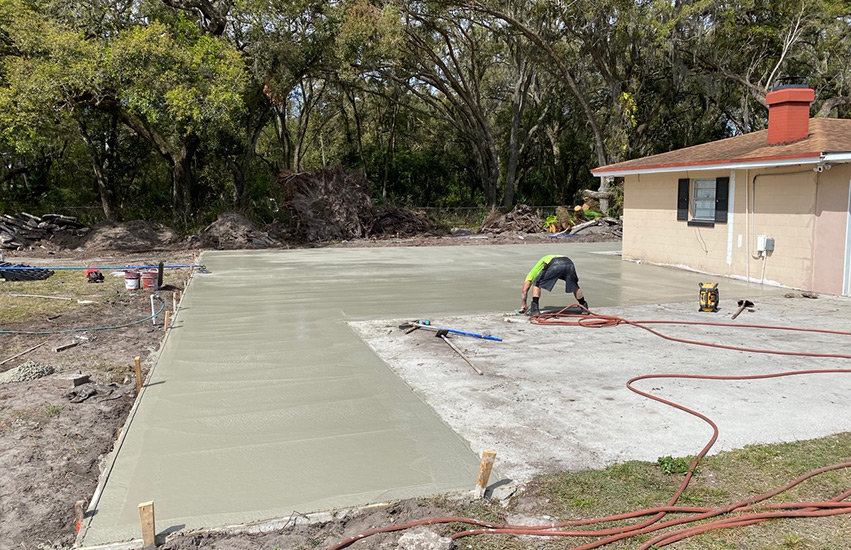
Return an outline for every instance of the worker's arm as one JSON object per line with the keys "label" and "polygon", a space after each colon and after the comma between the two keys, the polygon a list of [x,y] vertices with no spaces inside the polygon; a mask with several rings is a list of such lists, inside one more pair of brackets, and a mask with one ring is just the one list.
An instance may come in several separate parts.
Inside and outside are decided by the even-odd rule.
{"label": "worker's arm", "polygon": [[527,298],[528,292],[532,285],[532,281],[529,280],[525,280],[521,294],[521,312],[525,312],[527,305]]}

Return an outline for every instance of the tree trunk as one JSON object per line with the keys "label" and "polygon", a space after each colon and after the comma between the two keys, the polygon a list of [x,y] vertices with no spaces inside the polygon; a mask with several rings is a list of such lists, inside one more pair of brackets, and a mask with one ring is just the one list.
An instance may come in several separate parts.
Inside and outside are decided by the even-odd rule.
{"label": "tree trunk", "polygon": [[186,138],[179,151],[173,158],[172,171],[172,200],[173,216],[184,221],[188,219],[192,209],[192,186],[193,180],[191,172],[191,164],[199,143],[198,137],[193,134]]}
{"label": "tree trunk", "polygon": [[[109,174],[110,170],[104,166],[105,161],[100,154],[96,146],[89,135],[86,123],[81,112],[77,112],[77,121],[80,129],[82,140],[89,150],[91,157],[92,167],[97,185],[102,209],[106,220],[115,220],[115,199],[114,186]],[[113,127],[117,118],[113,116]],[[114,147],[114,143],[110,146]]]}

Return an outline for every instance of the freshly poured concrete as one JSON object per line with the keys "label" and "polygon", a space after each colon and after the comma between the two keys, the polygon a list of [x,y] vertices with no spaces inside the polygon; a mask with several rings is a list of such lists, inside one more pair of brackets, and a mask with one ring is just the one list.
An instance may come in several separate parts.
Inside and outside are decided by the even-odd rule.
{"label": "freshly poured concrete", "polygon": [[[549,245],[519,245],[419,248],[324,249],[203,254],[202,261],[211,272],[194,278],[120,449],[91,522],[79,541],[86,546],[139,538],[138,503],[155,500],[158,532],[212,527],[472,488],[476,478],[480,449],[471,449],[353,333],[346,321],[391,318],[414,318],[507,311],[518,307],[523,276],[541,255],[561,252],[574,258],[583,288],[592,307],[697,300],[697,283],[711,279],[705,275],[621,261],[613,243],[582,244],[556,243]],[[777,290],[724,279],[721,297],[754,297]],[[562,286],[545,295],[542,304],[565,301]]]}

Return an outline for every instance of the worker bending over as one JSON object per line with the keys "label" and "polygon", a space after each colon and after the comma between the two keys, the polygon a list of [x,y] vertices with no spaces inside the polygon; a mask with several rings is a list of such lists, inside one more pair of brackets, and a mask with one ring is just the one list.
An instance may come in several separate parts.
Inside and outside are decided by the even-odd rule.
{"label": "worker bending over", "polygon": [[[551,292],[556,281],[560,279],[565,281],[565,292],[572,292],[580,305],[588,311],[588,304],[578,283],[578,277],[573,263],[568,257],[561,255],[547,255],[538,260],[525,279],[521,295],[522,300],[521,311],[530,315],[540,314],[539,303],[541,288]],[[532,290],[532,306],[527,310],[527,297],[530,286]]]}

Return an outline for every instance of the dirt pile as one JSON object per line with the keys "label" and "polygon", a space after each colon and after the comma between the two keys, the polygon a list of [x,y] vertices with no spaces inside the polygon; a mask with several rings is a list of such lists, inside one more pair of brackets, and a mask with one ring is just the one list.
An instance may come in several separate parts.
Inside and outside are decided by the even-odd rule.
{"label": "dirt pile", "polygon": [[363,238],[367,236],[374,216],[374,209],[369,194],[368,181],[360,174],[348,174],[340,166],[319,171],[297,173],[285,172],[279,175],[278,183],[283,189],[285,200],[285,206],[292,214],[294,236],[312,242],[318,242],[341,239]]}
{"label": "dirt pile", "polygon": [[484,233],[488,233],[499,234],[507,232],[537,233],[542,231],[544,221],[530,206],[519,204],[511,212],[504,214],[495,211],[484,220],[480,229]]}
{"label": "dirt pile", "polygon": [[81,246],[84,251],[106,250],[127,251],[136,251],[166,249],[173,247],[181,242],[182,238],[179,232],[166,226],[142,220],[118,223],[109,221],[100,223],[93,228]]}
{"label": "dirt pile", "polygon": [[258,229],[255,224],[241,214],[230,212],[219,215],[218,219],[200,232],[199,239],[202,247],[222,250],[267,248],[280,245],[269,234]]}

